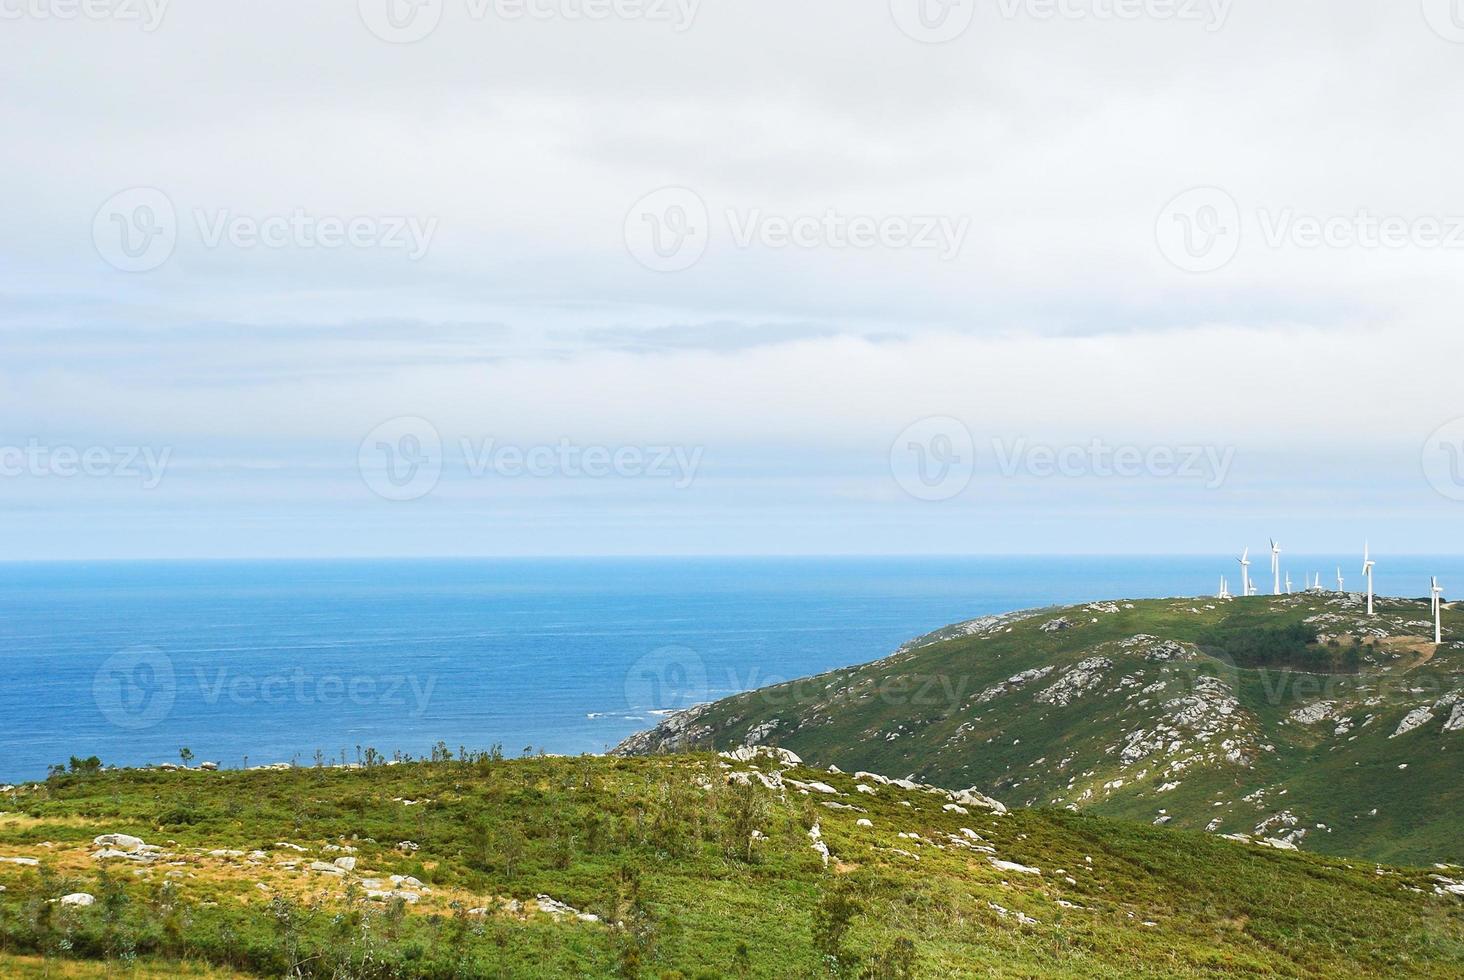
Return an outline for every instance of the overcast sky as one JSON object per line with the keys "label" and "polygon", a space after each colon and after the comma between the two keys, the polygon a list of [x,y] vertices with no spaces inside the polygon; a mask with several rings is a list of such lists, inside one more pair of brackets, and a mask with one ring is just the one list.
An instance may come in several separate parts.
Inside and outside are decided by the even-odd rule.
{"label": "overcast sky", "polygon": [[1278,535],[1292,551],[1452,552],[1464,545],[1464,184],[1464,4],[1453,0],[949,0],[333,0],[329,3],[0,0],[0,165],[6,188],[0,258],[0,558],[713,553],[1227,552]]}

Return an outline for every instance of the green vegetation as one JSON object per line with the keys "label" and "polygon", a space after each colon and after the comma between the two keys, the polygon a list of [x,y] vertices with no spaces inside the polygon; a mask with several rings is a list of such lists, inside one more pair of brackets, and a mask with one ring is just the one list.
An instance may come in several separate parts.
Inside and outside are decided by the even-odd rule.
{"label": "green vegetation", "polygon": [[1333,636],[1324,646],[1319,640],[1320,632],[1314,625],[1295,623],[1273,627],[1249,625],[1233,626],[1228,621],[1200,634],[1197,645],[1207,654],[1227,659],[1237,666],[1248,668],[1285,668],[1305,672],[1328,673],[1356,673],[1362,666],[1362,650],[1357,642],[1342,643]]}
{"label": "green vegetation", "polygon": [[1380,598],[1376,617],[1366,617],[1359,596],[1309,593],[1233,600],[1175,599],[1096,603],[991,617],[939,630],[876,662],[731,697],[671,719],[620,747],[627,754],[731,748],[750,743],[783,746],[816,765],[871,770],[952,787],[972,787],[1010,805],[1067,807],[1166,826],[1282,839],[1306,850],[1412,864],[1464,859],[1464,618],[1446,607],[1444,645],[1435,648],[1428,602]]}
{"label": "green vegetation", "polygon": [[[1023,810],[1004,815],[951,802],[950,795],[760,759],[748,763],[707,756],[503,760],[498,754],[443,754],[435,762],[251,772],[112,771],[66,774],[0,795],[0,858],[34,859],[36,866],[0,861],[0,967],[7,975],[92,976],[87,961],[138,975],[370,977],[692,977],[1207,976],[1438,976],[1464,973],[1464,903],[1439,889],[1438,871],[1382,868],[1059,810]],[[160,849],[147,857],[97,857],[101,834],[128,834]],[[55,901],[79,891],[95,897],[88,908]]]}

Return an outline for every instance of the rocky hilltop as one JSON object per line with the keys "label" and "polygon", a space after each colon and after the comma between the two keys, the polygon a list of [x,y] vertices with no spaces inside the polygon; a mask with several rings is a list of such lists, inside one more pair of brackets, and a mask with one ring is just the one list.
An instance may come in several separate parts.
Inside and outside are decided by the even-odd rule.
{"label": "rocky hilltop", "polygon": [[782,746],[819,765],[895,773],[919,782],[969,787],[1015,804],[1089,811],[1309,850],[1412,862],[1464,860],[1464,623],[1446,606],[1444,644],[1435,647],[1428,601],[1384,598],[1371,618],[1357,595],[1311,592],[1293,596],[1105,602],[992,616],[954,625],[912,641],[881,661],[736,696],[678,714],[620,745],[622,755],[762,745]]}

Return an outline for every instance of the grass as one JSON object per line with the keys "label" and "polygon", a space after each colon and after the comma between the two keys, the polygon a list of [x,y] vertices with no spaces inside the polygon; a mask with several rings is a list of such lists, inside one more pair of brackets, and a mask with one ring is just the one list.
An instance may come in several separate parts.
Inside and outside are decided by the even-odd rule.
{"label": "grass", "polygon": [[[950,797],[801,767],[782,769],[781,779],[825,783],[831,790],[732,785],[731,772],[780,772],[770,760],[732,764],[708,754],[648,758],[502,759],[484,756],[357,769],[308,768],[274,772],[118,771],[59,777],[8,794],[0,827],[0,856],[37,858],[36,868],[0,862],[0,967],[7,975],[94,976],[87,963],[148,974],[379,977],[635,977],[1257,976],[1464,975],[1464,911],[1458,898],[1436,893],[1431,873],[1294,853],[1057,809],[961,813],[944,808]],[[94,835],[129,833],[165,849],[151,863],[94,859]],[[417,903],[368,899],[368,881],[396,874],[420,879]],[[356,870],[338,877],[307,869],[346,853],[352,847]],[[554,917],[537,907],[540,894],[599,918]],[[97,897],[90,908],[63,908],[52,900],[80,890]],[[809,836],[815,824],[832,855],[827,868]],[[998,869],[992,858],[1037,868],[1040,874]]]}

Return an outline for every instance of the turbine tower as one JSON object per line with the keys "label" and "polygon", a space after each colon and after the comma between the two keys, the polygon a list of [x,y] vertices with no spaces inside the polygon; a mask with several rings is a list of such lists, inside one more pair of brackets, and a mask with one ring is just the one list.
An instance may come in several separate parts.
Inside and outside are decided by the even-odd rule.
{"label": "turbine tower", "polygon": [[1250,563],[1248,556],[1248,546],[1244,551],[1242,556],[1238,560],[1241,567],[1242,575],[1242,595],[1249,596],[1252,594],[1248,571]]}
{"label": "turbine tower", "polygon": [[1374,616],[1374,588],[1373,569],[1376,563],[1368,557],[1370,553],[1369,544],[1365,542],[1363,573],[1367,581],[1367,616]]}
{"label": "turbine tower", "polygon": [[1228,588],[1228,584],[1223,574],[1220,578],[1220,584],[1219,591],[1217,594],[1217,598],[1223,600],[1230,599],[1231,597]]}
{"label": "turbine tower", "polygon": [[1281,582],[1279,560],[1281,551],[1279,545],[1274,539],[1270,539],[1271,551],[1271,565],[1273,576],[1273,595],[1281,595]]}
{"label": "turbine tower", "polygon": [[1292,582],[1288,571],[1285,578],[1285,589],[1288,596],[1292,594]]}
{"label": "turbine tower", "polygon": [[1344,577],[1340,566],[1337,567],[1337,591],[1340,593],[1345,592],[1344,581]]}
{"label": "turbine tower", "polygon": [[1436,576],[1431,579],[1431,598],[1435,629],[1435,645],[1441,645],[1442,640],[1441,629],[1441,601],[1442,589]]}

